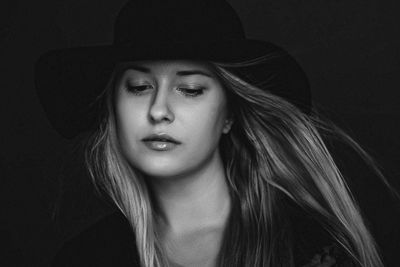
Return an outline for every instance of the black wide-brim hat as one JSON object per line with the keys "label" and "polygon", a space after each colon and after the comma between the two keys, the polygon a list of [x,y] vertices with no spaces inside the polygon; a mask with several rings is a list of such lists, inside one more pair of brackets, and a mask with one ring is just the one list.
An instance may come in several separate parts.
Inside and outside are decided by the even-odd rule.
{"label": "black wide-brim hat", "polygon": [[49,51],[40,57],[35,66],[35,82],[38,95],[50,122],[61,135],[67,138],[73,138],[80,133],[94,129],[98,123],[99,107],[96,100],[105,88],[116,63],[143,60],[171,60],[176,59],[210,61],[224,63],[237,63],[250,61],[270,55],[270,59],[265,61],[247,77],[253,77],[255,82],[262,80],[263,72],[274,73],[274,87],[269,88],[274,94],[284,97],[308,114],[311,108],[311,98],[309,84],[306,76],[292,56],[282,49],[271,43],[259,40],[246,39],[242,24],[237,14],[225,0],[131,0],[124,5],[118,15],[114,27],[114,39],[112,44],[62,49]]}

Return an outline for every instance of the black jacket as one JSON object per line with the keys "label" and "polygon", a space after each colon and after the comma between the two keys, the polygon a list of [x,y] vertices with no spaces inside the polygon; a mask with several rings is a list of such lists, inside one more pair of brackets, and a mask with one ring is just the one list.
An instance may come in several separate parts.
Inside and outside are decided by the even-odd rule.
{"label": "black jacket", "polygon": [[[140,267],[138,254],[134,239],[134,235],[126,218],[119,211],[105,217],[77,236],[66,242],[53,261],[52,266],[57,267],[89,267],[94,266],[99,267],[103,266],[134,267]],[[354,266],[349,257],[345,256],[342,251],[317,230],[316,224],[309,220],[297,221],[296,227],[302,234],[297,243],[295,254],[295,258],[296,266],[308,266],[313,267],[324,266],[332,266],[341,267]],[[336,265],[321,265],[327,255],[336,259]],[[316,259],[320,258],[315,263],[311,263]]]}
{"label": "black jacket", "polygon": [[138,259],[138,255],[134,239],[134,235],[128,222],[122,214],[118,213],[114,213],[105,217],[77,236],[66,242],[53,261],[52,266],[62,267],[73,266],[81,266],[89,267],[94,266],[98,267],[102,266],[135,267],[140,267]]}

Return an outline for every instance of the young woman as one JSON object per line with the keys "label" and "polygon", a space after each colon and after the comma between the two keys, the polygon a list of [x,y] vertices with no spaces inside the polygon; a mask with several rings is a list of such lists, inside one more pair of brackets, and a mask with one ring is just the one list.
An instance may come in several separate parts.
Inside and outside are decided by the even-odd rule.
{"label": "young woman", "polygon": [[[324,138],[333,131],[313,115],[307,78],[294,60],[283,50],[269,43],[246,39],[237,15],[225,1],[130,1],[121,11],[116,22],[114,45],[70,49],[49,52],[38,61],[36,76],[38,92],[50,120],[59,132],[69,139],[84,131],[91,131],[86,153],[87,165],[95,186],[120,210],[66,244],[54,262],[55,266],[335,266],[382,266],[375,243],[342,176],[324,142]],[[367,159],[367,155],[347,136],[336,129],[335,133],[345,139]]]}

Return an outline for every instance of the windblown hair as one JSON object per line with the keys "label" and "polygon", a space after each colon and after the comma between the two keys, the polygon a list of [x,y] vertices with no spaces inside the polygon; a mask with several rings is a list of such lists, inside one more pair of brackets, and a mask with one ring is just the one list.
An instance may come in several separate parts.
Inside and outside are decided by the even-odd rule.
{"label": "windblown hair", "polygon": [[[233,204],[217,266],[244,266],[248,267],[261,266],[294,266],[292,225],[289,219],[288,205],[301,210],[315,219],[332,238],[357,265],[367,267],[383,266],[374,241],[366,225],[343,177],[335,163],[323,140],[322,133],[334,134],[341,137],[355,149],[369,163],[374,166],[370,157],[347,135],[332,124],[323,122],[314,115],[307,115],[286,100],[271,93],[268,89],[255,86],[234,74],[234,69],[245,64],[231,65],[211,63],[225,88],[233,117],[234,123],[229,134],[222,137],[220,141],[220,147]],[[119,74],[116,70],[102,98],[106,100],[103,121],[88,143],[86,158],[88,168],[95,185],[100,191],[106,193],[129,221],[136,236],[136,243],[142,266],[151,267],[169,266],[157,234],[156,228],[158,217],[151,195],[143,176],[129,165],[121,152],[117,138],[113,102],[113,91]],[[256,61],[245,63],[249,65],[260,64]]]}

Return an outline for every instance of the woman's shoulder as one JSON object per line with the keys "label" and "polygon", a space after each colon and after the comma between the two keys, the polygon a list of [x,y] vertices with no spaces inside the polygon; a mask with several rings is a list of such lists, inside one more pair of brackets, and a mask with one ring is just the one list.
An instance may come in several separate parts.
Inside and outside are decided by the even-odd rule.
{"label": "woman's shoulder", "polygon": [[291,226],[293,231],[294,258],[296,266],[309,267],[352,267],[357,266],[352,258],[345,250],[322,225],[319,221],[309,214],[303,211],[298,206],[288,205],[289,217],[292,222]]}
{"label": "woman's shoulder", "polygon": [[314,256],[305,264],[300,266],[305,267],[355,267],[357,266],[353,260],[345,253],[344,253],[342,248],[336,243],[333,243],[330,245],[322,248],[314,254]]}
{"label": "woman's shoulder", "polygon": [[127,220],[121,213],[116,212],[106,216],[82,232],[66,242],[56,256],[52,263],[52,266],[138,266],[138,254],[136,248],[134,235]]}
{"label": "woman's shoulder", "polygon": [[[119,211],[106,216],[79,234],[67,241],[63,246],[53,261],[52,266],[58,267],[75,266],[139,266],[139,259],[135,243],[135,238],[128,221]],[[296,266],[311,267],[330,267],[328,266],[351,267],[356,266],[349,256],[346,255],[341,247],[326,237],[314,222],[308,220],[300,224],[299,220],[297,226],[301,227],[302,236],[296,236],[297,249],[295,251]]]}

